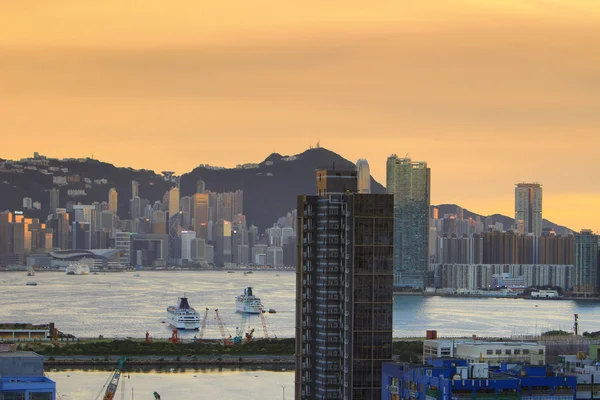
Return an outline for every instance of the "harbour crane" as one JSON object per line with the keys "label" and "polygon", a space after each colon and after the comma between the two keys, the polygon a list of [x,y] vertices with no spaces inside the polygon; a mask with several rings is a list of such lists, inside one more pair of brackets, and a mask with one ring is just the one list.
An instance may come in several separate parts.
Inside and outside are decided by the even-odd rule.
{"label": "harbour crane", "polygon": [[171,336],[168,340],[172,342],[173,343],[178,343],[180,340],[178,333],[178,329],[176,328],[174,328]]}
{"label": "harbour crane", "polygon": [[122,357],[119,361],[118,365],[109,379],[110,381],[104,395],[103,400],[113,400],[119,383],[119,381],[124,364],[126,360],[126,357]]}
{"label": "harbour crane", "polygon": [[268,339],[269,337],[267,328],[266,319],[264,315],[264,310],[263,312],[262,306],[259,310],[260,317],[262,324],[265,338]]}
{"label": "harbour crane", "polygon": [[208,318],[209,308],[206,308],[199,335],[199,337],[198,341],[202,342],[203,340],[206,327]]}
{"label": "harbour crane", "polygon": [[215,309],[215,312],[218,325],[222,337],[223,343],[223,345],[229,345],[233,344],[231,335],[227,336],[224,325],[218,311],[218,309]]}
{"label": "harbour crane", "polygon": [[236,335],[234,338],[234,344],[242,344],[244,337],[246,340],[246,342],[250,342],[252,340],[254,332],[254,328],[250,329],[248,325],[248,331],[246,331],[247,314],[243,312],[240,326],[236,330]]}

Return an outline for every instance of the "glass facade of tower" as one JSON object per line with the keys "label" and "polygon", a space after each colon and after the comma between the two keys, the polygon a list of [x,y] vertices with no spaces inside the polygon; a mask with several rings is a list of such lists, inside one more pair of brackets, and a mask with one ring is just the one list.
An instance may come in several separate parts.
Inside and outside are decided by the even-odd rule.
{"label": "glass facade of tower", "polygon": [[363,194],[367,194],[371,193],[371,178],[369,165],[367,159],[359,159],[356,164],[357,171],[358,177],[358,192]]}
{"label": "glass facade of tower", "polygon": [[515,192],[515,226],[523,225],[523,233],[532,233],[537,237],[541,236],[542,232],[542,188],[540,184],[536,183],[520,183],[516,185]]}
{"label": "glass facade of tower", "polygon": [[574,249],[575,277],[573,287],[574,294],[584,296],[597,295],[600,291],[600,280],[598,252],[599,247],[598,242],[600,236],[593,234],[591,230],[582,230],[580,234],[575,234],[574,239]]}
{"label": "glass facade of tower", "polygon": [[389,195],[356,194],[346,186],[347,194],[339,193],[339,182],[353,175],[327,170],[321,180],[332,184],[331,191],[320,192],[320,196],[298,196],[298,254],[296,296],[296,364],[295,399],[332,399],[379,400],[381,395],[380,379],[383,362],[392,358],[393,272],[393,197]]}
{"label": "glass facade of tower", "polygon": [[394,194],[394,268],[395,272],[394,285],[406,287],[424,287],[425,277],[429,269],[429,217],[430,195],[430,170],[425,162],[414,162],[409,158],[399,158],[394,154],[387,159],[387,194]]}

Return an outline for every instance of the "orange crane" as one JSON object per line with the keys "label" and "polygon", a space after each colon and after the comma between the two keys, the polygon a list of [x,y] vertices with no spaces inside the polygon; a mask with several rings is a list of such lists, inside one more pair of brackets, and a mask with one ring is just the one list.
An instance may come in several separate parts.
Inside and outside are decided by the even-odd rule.
{"label": "orange crane", "polygon": [[263,328],[265,338],[269,338],[266,321],[262,307],[260,309],[259,307],[259,312]]}
{"label": "orange crane", "polygon": [[178,335],[178,330],[175,328],[174,328],[171,336],[168,340],[174,343],[178,343],[180,339]]}
{"label": "orange crane", "polygon": [[229,345],[233,344],[232,338],[230,334],[227,338],[224,325],[218,311],[218,309],[215,309],[216,317],[223,342],[223,345]]}

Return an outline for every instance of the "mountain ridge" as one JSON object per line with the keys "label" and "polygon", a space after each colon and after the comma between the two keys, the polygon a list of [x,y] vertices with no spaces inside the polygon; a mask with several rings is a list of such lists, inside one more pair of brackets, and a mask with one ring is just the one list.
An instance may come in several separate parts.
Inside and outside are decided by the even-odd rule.
{"label": "mountain ridge", "polygon": [[[258,163],[249,163],[233,168],[218,167],[202,164],[180,176],[181,196],[191,196],[196,190],[196,182],[201,178],[205,183],[206,189],[215,192],[234,191],[240,189],[244,191],[244,213],[249,224],[256,224],[261,230],[271,226],[295,207],[297,194],[315,194],[315,170],[322,168],[355,168],[355,164],[336,153],[323,147],[313,147],[295,155],[284,155],[274,152]],[[96,201],[108,201],[108,190],[114,186],[118,193],[118,216],[127,219],[132,179],[140,183],[139,193],[141,198],[146,198],[152,203],[163,198],[164,192],[175,185],[152,170],[117,167],[112,164],[88,158],[84,159],[47,159],[48,166],[37,165],[35,170],[25,168],[31,165],[21,161],[0,160],[0,210],[21,210],[23,197],[29,197],[42,203],[42,211],[28,213],[43,216],[49,209],[49,189],[57,186],[53,184],[53,176],[79,176],[80,180],[59,188],[60,192],[60,206],[64,207],[67,200],[67,190],[84,190],[87,194],[71,199],[88,205]],[[442,204],[438,206],[440,217],[447,213],[455,213],[457,205]],[[385,193],[385,188],[371,176],[371,193]],[[492,222],[502,222],[508,229],[510,218],[497,213]],[[558,233],[569,229],[547,221],[549,227],[555,227]],[[485,217],[465,209],[465,218],[478,216]],[[93,184],[94,180],[106,179],[106,184]],[[49,168],[60,169],[53,174],[48,174]],[[61,168],[67,168],[68,172],[61,172]],[[93,183],[85,183],[86,178]]]}

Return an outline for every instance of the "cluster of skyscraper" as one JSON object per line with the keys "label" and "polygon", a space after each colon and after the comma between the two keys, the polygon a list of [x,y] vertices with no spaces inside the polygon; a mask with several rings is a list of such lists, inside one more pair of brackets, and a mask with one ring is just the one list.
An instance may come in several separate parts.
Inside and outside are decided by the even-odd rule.
{"label": "cluster of skyscraper", "polygon": [[[517,183],[515,190],[515,218],[512,226],[505,228],[501,222],[493,222],[491,218],[465,217],[463,208],[458,207],[455,213],[439,216],[437,206],[430,209],[429,245],[431,265],[428,284],[440,288],[482,288],[494,286],[495,275],[503,275],[503,281],[516,286],[556,286],[580,296],[600,294],[600,266],[598,262],[598,236],[587,230],[574,234],[568,231],[558,235],[553,229],[543,226],[542,209],[543,188],[539,183]],[[476,273],[478,279],[470,279]]]}
{"label": "cluster of skyscraper", "polygon": [[[24,264],[28,255],[31,263],[48,265],[40,256],[45,252],[55,257],[60,253],[60,257],[92,257],[97,265],[124,267],[131,265],[138,265],[159,267],[169,265],[205,266],[209,264],[223,267],[232,264],[256,264],[278,267],[295,265],[296,248],[295,211],[289,213],[261,235],[255,225],[248,227],[243,210],[243,193],[240,189],[234,192],[217,193],[206,190],[204,181],[198,181],[194,195],[181,197],[179,187],[174,179],[174,187],[166,191],[162,199],[151,204],[149,200],[140,197],[140,183],[131,181],[131,196],[129,202],[129,219],[120,219],[119,215],[128,214],[123,210],[119,210],[119,194],[115,188],[108,189],[108,200],[87,205],[67,201],[64,208],[60,208],[60,191],[56,187],[49,191],[50,214],[44,223],[36,218],[26,218],[22,212],[5,212],[0,215],[0,265]],[[103,250],[118,249],[117,253]]]}

